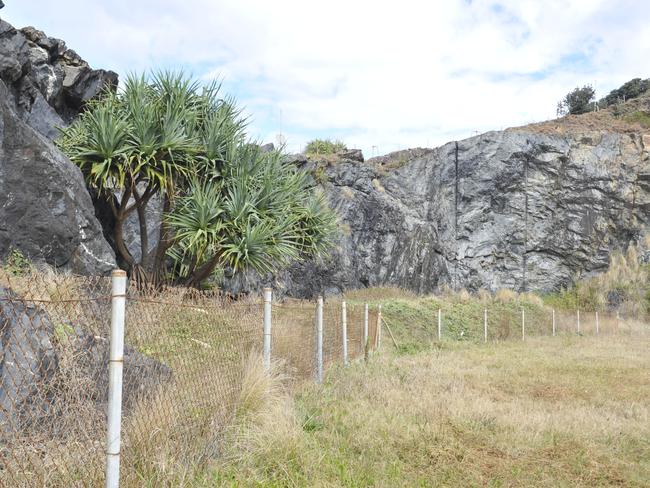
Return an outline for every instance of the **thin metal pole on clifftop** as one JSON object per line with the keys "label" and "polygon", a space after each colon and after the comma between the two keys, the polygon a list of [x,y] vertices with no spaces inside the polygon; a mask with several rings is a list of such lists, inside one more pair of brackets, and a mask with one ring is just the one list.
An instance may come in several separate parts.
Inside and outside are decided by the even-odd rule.
{"label": "thin metal pole on clifftop", "polygon": [[122,397],[123,374],[124,332],[127,276],[124,270],[114,270],[112,274],[111,323],[110,337],[108,409],[107,422],[106,463],[106,477],[105,484],[106,488],[119,488],[119,483]]}
{"label": "thin metal pole on clifftop", "polygon": [[552,335],[555,336],[556,334],[556,326],[555,311],[556,310],[552,309]]}
{"label": "thin metal pole on clifftop", "polygon": [[381,309],[382,309],[381,305],[378,305],[377,320],[376,342],[376,349],[379,350],[381,346],[381,337],[382,317],[382,313]]}

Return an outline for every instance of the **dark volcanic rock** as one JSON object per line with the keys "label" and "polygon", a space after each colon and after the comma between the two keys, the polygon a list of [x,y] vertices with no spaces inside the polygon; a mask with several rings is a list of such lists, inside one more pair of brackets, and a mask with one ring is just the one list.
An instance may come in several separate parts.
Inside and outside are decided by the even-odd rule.
{"label": "dark volcanic rock", "polygon": [[13,248],[18,249],[35,262],[43,261],[51,265],[86,274],[105,274],[115,267],[114,253],[104,238],[80,170],[65,157],[49,140],[37,132],[17,115],[8,99],[6,86],[0,80],[0,260]]}
{"label": "dark volcanic rock", "polygon": [[18,30],[0,19],[0,78],[8,88],[8,95],[17,114],[32,127],[50,139],[54,139],[58,134],[57,128],[69,124],[79,112],[87,101],[96,96],[105,88],[116,88],[118,79],[114,72],[102,70],[94,70],[72,50],[68,49],[62,40],[48,37],[41,31],[28,27]]}
{"label": "dark volcanic rock", "polygon": [[18,30],[0,19],[0,260],[13,248],[20,250],[31,259],[85,274],[103,274],[115,267],[114,253],[104,238],[81,173],[50,141],[58,135],[57,127],[64,126],[78,114],[85,101],[98,94],[102,87],[117,85],[117,74],[100,70],[93,70],[60,40],[48,37],[42,32],[30,27]]}
{"label": "dark volcanic rock", "polygon": [[38,308],[21,302],[10,290],[0,287],[0,433],[7,433],[17,429],[28,419],[41,416],[47,409],[47,399],[43,397],[43,385],[51,381],[58,367],[58,359],[51,339],[54,331],[53,324],[44,312]]}
{"label": "dark volcanic rock", "polygon": [[[127,411],[141,398],[170,379],[173,372],[169,367],[140,353],[130,345],[124,345],[123,391],[123,406]],[[108,385],[109,339],[92,335],[77,331],[75,357],[80,371],[86,376],[93,379],[93,390],[86,394],[100,405],[106,404],[108,397]]]}
{"label": "dark volcanic rock", "polygon": [[342,159],[346,159],[354,161],[363,162],[364,162],[364,157],[361,149],[346,149],[346,150],[338,154]]}

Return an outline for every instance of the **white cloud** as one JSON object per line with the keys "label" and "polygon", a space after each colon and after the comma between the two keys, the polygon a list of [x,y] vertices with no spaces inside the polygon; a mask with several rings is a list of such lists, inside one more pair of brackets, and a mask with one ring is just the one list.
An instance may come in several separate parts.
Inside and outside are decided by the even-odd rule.
{"label": "white cloud", "polygon": [[650,4],[644,1],[564,0],[447,1],[443,2],[331,0],[327,2],[243,0],[130,1],[68,0],[46,2],[8,0],[2,15],[15,24],[31,24],[63,39],[94,65],[115,69],[122,73],[160,66],[187,67],[200,77],[223,77],[227,87],[236,91],[253,119],[252,130],[256,136],[268,140],[281,131],[288,139],[290,149],[299,149],[309,137],[338,137],[370,154],[411,146],[434,145],[482,131],[521,124],[553,117],[556,101],[575,85],[596,82],[601,94],[633,77],[650,75],[641,69],[650,52],[650,36],[644,23],[650,13]]}

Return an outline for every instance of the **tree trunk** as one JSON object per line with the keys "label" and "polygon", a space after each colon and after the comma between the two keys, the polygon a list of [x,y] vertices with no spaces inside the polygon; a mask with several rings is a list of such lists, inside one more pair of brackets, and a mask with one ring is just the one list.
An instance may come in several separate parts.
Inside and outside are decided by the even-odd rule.
{"label": "tree trunk", "polygon": [[156,282],[161,282],[163,277],[166,253],[171,246],[173,241],[170,230],[168,228],[165,221],[165,215],[171,210],[171,202],[167,194],[163,192],[163,205],[162,216],[159,233],[159,241],[158,245],[154,251],[154,260],[152,266],[152,274]]}
{"label": "tree trunk", "polygon": [[127,215],[122,213],[117,216],[115,221],[115,225],[113,231],[114,236],[115,244],[120,255],[128,265],[130,271],[136,263],[124,242],[123,231],[123,222]]}
{"label": "tree trunk", "polygon": [[141,258],[139,263],[145,274],[151,274],[150,264],[151,260],[149,250],[148,232],[146,211],[148,203],[153,193],[150,187],[147,188],[142,196],[140,196],[136,186],[133,190],[133,195],[136,202],[136,210],[138,215],[140,238]]}
{"label": "tree trunk", "polygon": [[216,267],[219,263],[222,257],[222,252],[217,252],[211,259],[199,267],[184,280],[183,279],[183,284],[196,288],[198,288],[204,280],[205,281],[211,275]]}

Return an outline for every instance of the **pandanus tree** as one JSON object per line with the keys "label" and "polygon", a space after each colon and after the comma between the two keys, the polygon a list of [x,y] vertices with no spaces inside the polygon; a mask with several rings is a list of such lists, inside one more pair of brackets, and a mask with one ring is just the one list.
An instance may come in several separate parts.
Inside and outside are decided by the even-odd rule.
{"label": "pandanus tree", "polygon": [[[233,99],[221,96],[219,84],[203,86],[180,73],[164,72],[150,77],[130,76],[118,92],[108,92],[90,104],[85,112],[70,126],[62,131],[58,144],[81,169],[89,186],[108,203],[114,216],[113,241],[117,252],[130,273],[143,281],[158,283],[165,281],[198,286],[216,272],[228,269],[235,273],[251,268],[261,273],[272,272],[294,261],[323,255],[331,245],[336,226],[334,213],[328,208],[322,195],[310,188],[307,175],[286,162],[280,151],[266,152],[246,139],[246,123]],[[163,210],[158,243],[152,247],[147,234],[148,207],[153,196],[161,197]],[[124,222],[135,211],[139,222],[140,258],[136,259],[129,250],[124,237]]]}

